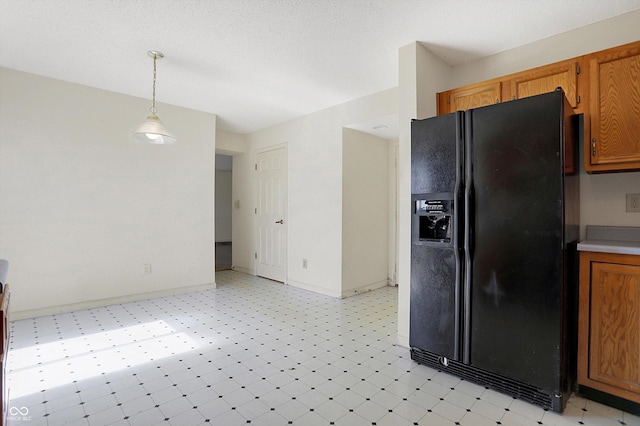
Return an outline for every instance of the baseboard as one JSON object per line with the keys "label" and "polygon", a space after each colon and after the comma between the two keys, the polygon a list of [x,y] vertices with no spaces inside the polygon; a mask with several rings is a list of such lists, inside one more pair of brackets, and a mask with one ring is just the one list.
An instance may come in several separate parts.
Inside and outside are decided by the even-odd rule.
{"label": "baseboard", "polygon": [[292,280],[288,280],[286,285],[288,285],[306,290],[325,295],[336,298],[341,298],[341,294],[339,292],[335,292],[329,291],[325,288],[320,287],[301,282],[296,281]]}
{"label": "baseboard", "polygon": [[360,287],[342,292],[341,298],[345,298],[350,297],[357,295],[375,290],[383,287],[388,286],[388,280],[385,280],[374,283]]}
{"label": "baseboard", "polygon": [[397,334],[397,344],[404,347],[409,348],[409,337],[407,336],[403,336],[399,334]]}
{"label": "baseboard", "polygon": [[216,289],[216,283],[203,284],[178,288],[130,295],[118,297],[94,300],[70,304],[49,307],[11,312],[11,321],[32,318],[76,311],[81,310],[137,301],[163,297],[193,292],[212,289]]}
{"label": "baseboard", "polygon": [[231,269],[235,271],[240,272],[251,275],[256,275],[254,269],[241,267],[233,265],[232,265]]}

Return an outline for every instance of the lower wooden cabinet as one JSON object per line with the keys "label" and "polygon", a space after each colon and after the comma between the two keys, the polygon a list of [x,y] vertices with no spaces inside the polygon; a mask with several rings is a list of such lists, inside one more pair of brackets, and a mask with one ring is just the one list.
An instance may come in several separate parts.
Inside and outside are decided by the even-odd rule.
{"label": "lower wooden cabinet", "polygon": [[640,256],[582,251],[580,256],[579,336],[578,359],[578,391],[587,397],[636,414],[640,413]]}

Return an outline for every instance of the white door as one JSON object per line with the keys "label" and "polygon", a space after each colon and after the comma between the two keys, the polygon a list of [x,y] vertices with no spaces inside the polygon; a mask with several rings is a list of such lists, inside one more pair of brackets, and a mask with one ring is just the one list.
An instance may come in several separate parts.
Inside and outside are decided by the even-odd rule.
{"label": "white door", "polygon": [[257,275],[284,283],[286,276],[286,238],[287,232],[286,213],[287,191],[287,152],[285,147],[257,154],[258,193],[257,222],[258,231],[257,260],[256,271]]}

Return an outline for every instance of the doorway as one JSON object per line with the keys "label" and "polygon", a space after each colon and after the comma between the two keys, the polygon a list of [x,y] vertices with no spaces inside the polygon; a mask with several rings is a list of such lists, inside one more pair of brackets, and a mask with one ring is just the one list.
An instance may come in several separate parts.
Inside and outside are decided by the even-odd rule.
{"label": "doorway", "polygon": [[232,184],[233,156],[216,154],[215,159],[215,270],[219,271],[231,269],[232,265]]}

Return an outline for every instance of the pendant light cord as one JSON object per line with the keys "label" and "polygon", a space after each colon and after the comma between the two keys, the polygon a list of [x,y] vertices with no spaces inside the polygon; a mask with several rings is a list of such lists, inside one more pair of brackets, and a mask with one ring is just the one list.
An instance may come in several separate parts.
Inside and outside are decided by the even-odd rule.
{"label": "pendant light cord", "polygon": [[157,110],[156,107],[155,97],[156,95],[156,74],[157,70],[156,68],[157,54],[153,54],[153,85],[152,98],[152,102],[151,113],[155,115]]}

